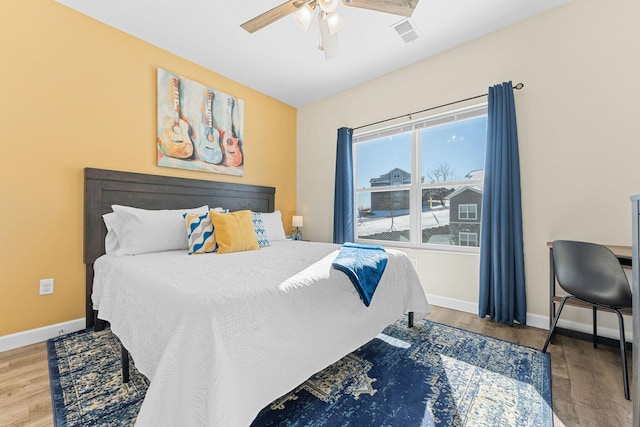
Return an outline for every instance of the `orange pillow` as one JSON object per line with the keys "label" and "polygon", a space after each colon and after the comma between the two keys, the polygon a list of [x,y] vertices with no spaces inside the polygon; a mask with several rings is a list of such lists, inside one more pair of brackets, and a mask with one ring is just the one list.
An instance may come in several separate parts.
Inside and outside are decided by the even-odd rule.
{"label": "orange pillow", "polygon": [[218,245],[217,252],[221,254],[242,251],[255,250],[260,248],[258,242],[252,219],[252,215],[250,210],[245,210],[227,213],[217,213],[210,210],[210,214],[214,227],[215,238]]}

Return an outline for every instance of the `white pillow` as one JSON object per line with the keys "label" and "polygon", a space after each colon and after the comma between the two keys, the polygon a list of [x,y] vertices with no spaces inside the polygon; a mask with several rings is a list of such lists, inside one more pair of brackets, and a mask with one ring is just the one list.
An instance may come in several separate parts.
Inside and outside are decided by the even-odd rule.
{"label": "white pillow", "polygon": [[188,249],[188,242],[186,229],[184,223],[183,213],[205,213],[210,209],[206,205],[198,208],[170,210],[148,210],[118,205],[112,205],[115,217],[107,214],[103,216],[108,232],[105,241],[105,250],[117,256],[132,255],[170,250]]}
{"label": "white pillow", "polygon": [[105,239],[105,250],[107,254],[115,254],[119,252],[120,245],[119,244],[118,231],[121,230],[122,222],[116,213],[112,212],[103,215],[103,219],[107,229],[107,233]]}
{"label": "white pillow", "polygon": [[270,241],[286,240],[286,237],[283,226],[281,212],[277,210],[271,213],[262,213],[262,221],[264,229]]}

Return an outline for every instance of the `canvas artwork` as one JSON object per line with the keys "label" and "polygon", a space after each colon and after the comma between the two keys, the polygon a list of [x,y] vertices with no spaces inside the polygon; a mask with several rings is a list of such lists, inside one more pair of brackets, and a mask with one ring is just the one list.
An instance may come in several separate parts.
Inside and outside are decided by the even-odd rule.
{"label": "canvas artwork", "polygon": [[244,175],[244,153],[243,144],[244,122],[244,104],[243,100],[165,70],[159,68],[157,78],[157,157],[159,166],[212,172],[240,176]]}

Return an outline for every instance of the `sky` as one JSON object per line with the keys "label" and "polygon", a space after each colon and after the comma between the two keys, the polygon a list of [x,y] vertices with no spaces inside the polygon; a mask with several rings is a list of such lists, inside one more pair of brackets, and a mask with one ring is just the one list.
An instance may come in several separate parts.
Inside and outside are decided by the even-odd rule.
{"label": "sky", "polygon": [[[428,174],[441,163],[445,163],[454,170],[454,180],[462,180],[468,172],[484,168],[486,140],[486,116],[482,116],[431,127],[421,130],[422,158],[420,175],[425,177],[425,181],[429,181]],[[376,178],[397,167],[411,173],[411,133],[405,133],[372,141],[356,144],[357,159],[356,182],[358,188],[370,188],[370,178]]]}

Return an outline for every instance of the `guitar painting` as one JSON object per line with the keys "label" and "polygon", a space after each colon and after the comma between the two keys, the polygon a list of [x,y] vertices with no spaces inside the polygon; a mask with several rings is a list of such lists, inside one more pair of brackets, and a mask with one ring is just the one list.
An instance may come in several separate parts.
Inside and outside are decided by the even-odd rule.
{"label": "guitar painting", "polygon": [[229,96],[228,101],[228,122],[227,131],[222,131],[222,150],[224,154],[224,159],[223,161],[224,165],[237,167],[242,165],[243,163],[242,140],[238,137],[237,124],[237,117],[234,121],[235,103],[235,99]]}
{"label": "guitar painting", "polygon": [[223,154],[220,145],[220,131],[214,126],[213,115],[213,103],[215,95],[212,89],[207,90],[206,107],[206,127],[204,127],[204,133],[199,140],[197,153],[199,158],[205,162],[213,164],[220,164],[223,159]]}
{"label": "guitar painting", "polygon": [[158,166],[238,176],[244,176],[244,101],[237,97],[163,69],[157,68],[157,87],[156,153]]}
{"label": "guitar painting", "polygon": [[194,149],[192,140],[189,134],[189,124],[182,116],[180,110],[180,79],[172,76],[171,81],[173,92],[173,117],[165,117],[164,124],[165,128],[163,134],[159,137],[158,141],[160,149],[168,156],[181,159],[187,159],[192,157]]}

